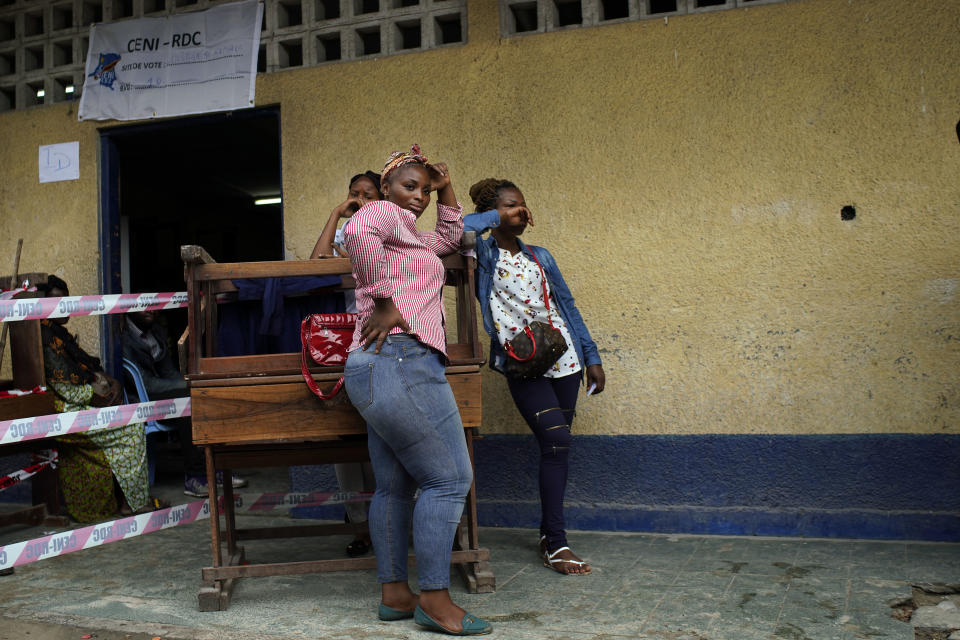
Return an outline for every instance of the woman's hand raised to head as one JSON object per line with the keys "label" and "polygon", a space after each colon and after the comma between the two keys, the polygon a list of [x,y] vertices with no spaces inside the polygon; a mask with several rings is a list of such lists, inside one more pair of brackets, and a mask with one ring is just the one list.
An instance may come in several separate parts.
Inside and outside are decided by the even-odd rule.
{"label": "woman's hand raised to head", "polygon": [[350,197],[335,208],[335,211],[340,218],[349,218],[361,208],[366,203],[363,199],[356,197]]}
{"label": "woman's hand raised to head", "polygon": [[431,188],[437,195],[437,203],[452,207],[456,207],[458,203],[452,185],[449,169],[445,163],[426,164],[431,182]]}
{"label": "woman's hand raised to head", "polygon": [[450,176],[448,166],[444,163],[426,164],[431,182],[431,191],[438,192],[450,184]]}
{"label": "woman's hand raised to head", "polygon": [[361,339],[364,351],[372,344],[376,342],[375,353],[379,353],[383,343],[392,329],[398,327],[409,333],[411,329],[393,302],[392,298],[373,298],[375,309],[361,331]]}
{"label": "woman's hand raised to head", "polygon": [[534,226],[533,218],[532,214],[528,208],[524,206],[507,207],[501,215],[501,223],[505,223],[510,226],[518,226],[525,223]]}

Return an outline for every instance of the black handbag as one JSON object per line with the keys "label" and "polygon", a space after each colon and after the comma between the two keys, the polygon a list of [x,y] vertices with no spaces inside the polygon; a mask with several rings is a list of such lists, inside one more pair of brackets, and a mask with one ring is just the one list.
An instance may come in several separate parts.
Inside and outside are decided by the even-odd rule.
{"label": "black handbag", "polygon": [[506,342],[504,346],[507,356],[504,366],[504,371],[508,376],[525,379],[537,379],[548,371],[569,348],[560,330],[553,326],[550,316],[549,294],[546,277],[538,260],[531,249],[532,255],[540,270],[542,278],[545,304],[549,323],[535,321],[524,327],[523,332]]}

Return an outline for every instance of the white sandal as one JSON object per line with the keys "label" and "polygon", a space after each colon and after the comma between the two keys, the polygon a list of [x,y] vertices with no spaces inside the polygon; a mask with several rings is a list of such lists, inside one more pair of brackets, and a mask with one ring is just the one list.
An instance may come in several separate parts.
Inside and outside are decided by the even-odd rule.
{"label": "white sandal", "polygon": [[544,551],[543,557],[544,561],[544,566],[553,570],[563,575],[588,575],[591,571],[583,573],[573,573],[561,570],[553,563],[563,563],[575,565],[582,567],[586,566],[590,570],[589,563],[585,561],[556,558],[559,553],[565,550],[573,552],[568,546],[563,546],[551,553]]}

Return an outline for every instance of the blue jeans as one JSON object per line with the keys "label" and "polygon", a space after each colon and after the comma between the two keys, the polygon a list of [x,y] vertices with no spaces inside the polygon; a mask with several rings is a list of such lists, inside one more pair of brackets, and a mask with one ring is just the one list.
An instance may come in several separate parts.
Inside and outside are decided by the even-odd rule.
{"label": "blue jeans", "polygon": [[[451,549],[465,499],[473,480],[473,473],[457,404],[445,376],[444,357],[406,333],[389,335],[378,355],[372,346],[365,351],[358,349],[349,354],[344,371],[346,393],[367,424],[369,451],[376,482],[376,489],[369,510],[369,527],[377,561],[378,578],[381,583],[406,581],[409,532],[412,524],[420,590],[449,588]],[[414,494],[419,487],[421,493],[414,506]]]}

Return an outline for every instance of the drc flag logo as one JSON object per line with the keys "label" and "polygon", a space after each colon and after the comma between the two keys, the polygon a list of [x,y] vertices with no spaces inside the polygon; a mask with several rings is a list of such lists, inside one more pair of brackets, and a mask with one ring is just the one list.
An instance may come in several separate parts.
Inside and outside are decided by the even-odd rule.
{"label": "drc flag logo", "polygon": [[120,54],[112,53],[100,53],[97,68],[87,76],[98,80],[100,85],[108,88],[114,90],[113,85],[117,78],[115,69],[121,58]]}

